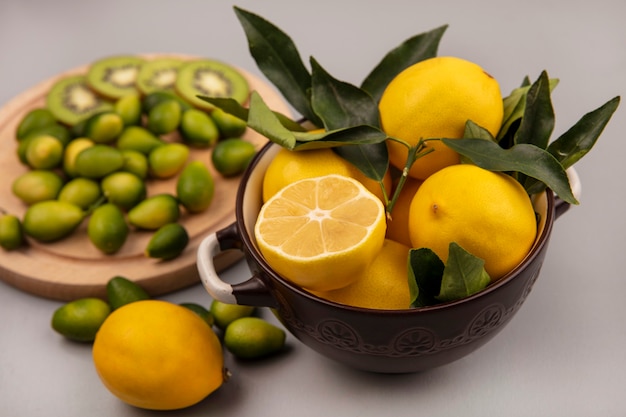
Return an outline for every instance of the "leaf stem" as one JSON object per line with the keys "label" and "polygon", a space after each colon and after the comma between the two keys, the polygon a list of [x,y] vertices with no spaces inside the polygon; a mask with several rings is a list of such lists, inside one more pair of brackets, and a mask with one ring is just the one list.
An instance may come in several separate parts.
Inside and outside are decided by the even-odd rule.
{"label": "leaf stem", "polygon": [[396,140],[397,142],[406,144],[409,150],[406,162],[396,188],[392,197],[386,206],[387,218],[390,222],[392,220],[391,213],[407,179],[411,168],[416,160],[434,151],[434,148],[425,149],[425,141],[436,140],[439,139],[421,139],[415,146],[411,146],[407,143],[400,140]]}
{"label": "leaf stem", "polygon": [[381,180],[378,180],[378,183],[382,192],[383,199],[383,203],[385,207],[389,207],[388,206],[390,202],[387,189],[386,188],[384,184],[384,182],[381,178]]}
{"label": "leaf stem", "polygon": [[412,148],[410,144],[407,142],[401,139],[389,136],[388,135],[387,139],[401,144],[410,150]]}

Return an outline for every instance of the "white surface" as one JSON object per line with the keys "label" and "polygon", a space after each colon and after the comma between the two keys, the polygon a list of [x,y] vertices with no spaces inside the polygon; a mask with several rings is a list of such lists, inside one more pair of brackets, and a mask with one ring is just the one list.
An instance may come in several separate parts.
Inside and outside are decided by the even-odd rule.
{"label": "white surface", "polygon": [[[229,383],[197,406],[171,414],[183,416],[313,416],[330,415],[359,416],[406,415],[441,416],[622,416],[626,414],[626,329],[625,276],[622,262],[626,240],[624,170],[626,115],[623,103],[593,151],[576,166],[583,185],[582,205],[572,209],[557,221],[542,274],[521,311],[493,341],[462,361],[422,374],[387,376],[355,372],[324,359],[289,337],[290,352],[273,360],[245,365],[226,357],[234,376]],[[482,0],[449,2],[316,0],[311,2],[241,0],[235,4],[260,14],[281,27],[295,39],[305,60],[311,54],[336,77],[358,84],[386,52],[410,36],[449,23],[439,54],[458,55],[478,62],[500,81],[504,94],[517,86],[527,74],[534,80],[543,68],[562,81],[554,93],[558,135],[584,114],[626,90],[626,4],[623,0],[517,1]],[[0,5],[0,104],[52,75],[113,53],[178,52],[216,57],[257,72],[230,1],[141,1],[1,0]],[[89,346],[66,342],[50,329],[50,317],[60,303],[24,294],[0,282],[0,415],[9,417],[34,416],[140,416],[157,414],[127,406],[109,394],[99,381],[92,366]],[[211,301],[200,284],[164,298],[174,301],[193,301],[208,305]],[[243,263],[229,270],[226,279],[239,280],[249,275]]]}

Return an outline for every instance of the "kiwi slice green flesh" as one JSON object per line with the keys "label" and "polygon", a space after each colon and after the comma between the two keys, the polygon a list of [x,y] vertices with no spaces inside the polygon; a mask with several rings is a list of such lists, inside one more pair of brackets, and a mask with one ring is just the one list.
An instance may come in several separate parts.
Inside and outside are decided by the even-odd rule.
{"label": "kiwi slice green flesh", "polygon": [[87,73],[87,82],[90,87],[98,93],[111,99],[116,99],[128,94],[137,93],[136,81],[139,70],[144,61],[142,58],[135,56],[115,56],[101,59],[91,64]]}
{"label": "kiwi slice green flesh", "polygon": [[86,77],[81,75],[75,75],[64,77],[53,84],[46,97],[46,106],[58,121],[67,125],[73,126],[86,119],[96,113],[112,109],[113,105],[111,102],[104,100],[91,90],[86,81]]}
{"label": "kiwi slice green flesh", "polygon": [[234,68],[224,63],[213,60],[196,60],[184,63],[179,69],[176,81],[175,88],[178,94],[195,106],[205,110],[212,110],[214,106],[196,96],[203,96],[225,98],[231,98],[243,105],[247,100],[249,95],[249,84],[242,74]]}
{"label": "kiwi slice green flesh", "polygon": [[158,58],[152,60],[146,61],[142,64],[139,70],[136,81],[136,85],[140,92],[145,95],[149,94],[155,91],[173,90],[179,68],[183,63],[182,59],[172,58]]}

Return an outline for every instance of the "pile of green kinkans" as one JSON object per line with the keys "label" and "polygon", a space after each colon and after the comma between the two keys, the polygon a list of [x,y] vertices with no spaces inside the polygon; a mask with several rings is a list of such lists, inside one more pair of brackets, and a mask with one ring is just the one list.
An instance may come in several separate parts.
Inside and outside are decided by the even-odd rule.
{"label": "pile of green kinkans", "polygon": [[[255,153],[254,145],[240,138],[246,130],[245,122],[219,109],[200,107],[185,99],[170,85],[151,90],[139,87],[139,77],[129,91],[122,91],[114,98],[104,96],[89,84],[89,76],[74,76],[63,77],[54,84],[47,94],[45,106],[32,109],[20,120],[16,130],[17,157],[28,170],[12,180],[12,191],[27,207],[23,217],[7,212],[0,207],[0,246],[7,250],[17,249],[23,245],[28,237],[44,243],[57,241],[72,235],[86,219],[88,239],[104,254],[114,254],[120,250],[133,230],[155,231],[145,250],[146,256],[162,259],[176,258],[187,246],[189,237],[185,228],[179,221],[183,210],[191,214],[205,211],[211,203],[214,193],[214,179],[205,161],[190,159],[190,148],[211,149],[212,167],[224,177],[241,174]],[[174,191],[150,195],[148,183],[176,178]],[[80,97],[87,95],[92,103],[88,108],[81,108]],[[95,67],[107,62],[111,65],[121,59],[106,58],[91,65]],[[195,67],[212,65],[214,60],[193,61]],[[157,59],[151,61],[136,60],[138,66],[159,63]],[[239,89],[246,88],[241,100],[247,99],[247,86],[239,82]],[[128,58],[119,69],[128,72]]]}
{"label": "pile of green kinkans", "polygon": [[[213,300],[209,308],[193,302],[184,302],[179,304],[194,312],[221,335],[222,345],[236,357],[242,359],[256,359],[272,355],[281,351],[285,346],[286,334],[284,330],[257,316],[255,307],[223,303]],[[131,303],[152,298],[140,285],[123,276],[115,276],[108,280],[106,287],[106,297],[102,298],[90,297],[80,298],[66,303],[56,309],[52,315],[51,326],[54,331],[71,341],[92,344],[99,329],[111,312]]]}

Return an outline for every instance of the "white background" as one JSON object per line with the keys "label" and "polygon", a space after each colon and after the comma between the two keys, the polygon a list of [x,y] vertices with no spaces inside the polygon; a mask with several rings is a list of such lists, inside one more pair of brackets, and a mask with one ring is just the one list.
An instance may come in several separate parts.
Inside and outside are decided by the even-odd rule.
{"label": "white background", "polygon": [[[623,162],[626,151],[626,115],[623,103],[592,152],[575,166],[582,180],[582,203],[557,220],[541,276],[520,312],[494,340],[468,357],[450,365],[420,374],[388,376],[356,372],[323,358],[290,337],[286,354],[260,363],[240,363],[227,356],[227,364],[234,374],[229,383],[195,407],[170,414],[184,416],[310,416],[333,415],[358,416],[407,415],[440,416],[626,416],[626,324],[626,284],[623,267],[626,232],[623,212],[626,201]],[[241,0],[235,4],[266,17],[293,37],[305,61],[311,54],[335,77],[358,84],[386,52],[408,37],[445,24],[450,24],[440,46],[439,55],[457,55],[479,63],[499,81],[504,95],[519,85],[526,74],[534,80],[544,68],[561,82],[552,96],[557,118],[555,134],[560,134],[584,114],[626,90],[626,4],[623,0],[517,1],[340,1]],[[140,1],[4,0],[0,2],[0,106],[30,87],[56,74],[105,56],[123,53],[176,52],[219,58],[260,75],[247,49],[247,42],[229,2],[216,0]],[[127,406],[111,395],[101,384],[92,365],[90,346],[67,342],[50,329],[50,317],[61,303],[28,295],[0,282],[0,415],[9,417],[34,416],[143,416],[157,414]],[[175,302],[189,301],[209,305],[210,298],[199,285],[164,297]],[[243,262],[224,274],[225,279],[242,280],[249,274]]]}

